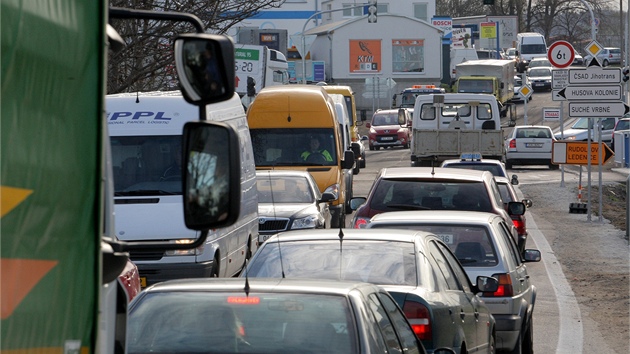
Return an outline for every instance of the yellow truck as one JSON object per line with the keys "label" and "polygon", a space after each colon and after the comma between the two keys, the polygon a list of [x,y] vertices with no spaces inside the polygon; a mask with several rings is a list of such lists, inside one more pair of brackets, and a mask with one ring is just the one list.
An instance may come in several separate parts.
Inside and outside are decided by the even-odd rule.
{"label": "yellow truck", "polygon": [[333,100],[321,86],[309,85],[271,86],[262,89],[248,109],[247,116],[253,147],[256,170],[288,169],[308,171],[315,179],[321,192],[333,192],[338,198],[331,202],[331,212],[332,216],[331,227],[345,227],[345,215],[351,211],[347,206],[346,190],[352,190],[352,186],[346,186],[344,175],[354,164],[354,152],[349,150],[344,150],[340,129]]}
{"label": "yellow truck", "polygon": [[462,93],[490,94],[495,96],[499,105],[502,117],[507,116],[509,105],[514,95],[514,80],[515,70],[514,61],[510,60],[488,59],[482,60],[470,60],[456,65],[456,81],[453,92]]}
{"label": "yellow truck", "polygon": [[348,114],[351,120],[350,125],[350,132],[352,143],[352,148],[355,154],[355,165],[353,171],[354,174],[358,174],[361,168],[365,168],[366,164],[365,155],[365,149],[358,131],[358,125],[354,92],[350,86],[340,85],[323,85],[324,90],[328,93],[341,94],[345,98]]}

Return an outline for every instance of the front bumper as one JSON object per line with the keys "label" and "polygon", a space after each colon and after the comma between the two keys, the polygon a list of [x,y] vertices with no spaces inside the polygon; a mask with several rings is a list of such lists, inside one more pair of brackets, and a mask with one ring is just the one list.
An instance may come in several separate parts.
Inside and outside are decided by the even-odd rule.
{"label": "front bumper", "polygon": [[137,263],[137,265],[142,284],[148,286],[160,282],[174,279],[187,278],[202,278],[212,276],[213,260],[199,263],[171,263],[157,264]]}

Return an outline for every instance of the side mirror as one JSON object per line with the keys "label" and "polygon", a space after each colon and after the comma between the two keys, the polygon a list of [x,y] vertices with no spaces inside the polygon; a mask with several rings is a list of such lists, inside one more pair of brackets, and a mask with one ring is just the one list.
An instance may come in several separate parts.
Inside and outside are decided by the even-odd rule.
{"label": "side mirror", "polygon": [[176,69],[180,80],[180,84],[183,95],[187,102],[197,105],[204,105],[224,101],[233,97],[235,88],[234,45],[230,37],[208,34],[188,34],[177,37],[174,43],[174,53],[176,61]]}
{"label": "side mirror", "polygon": [[342,163],[342,169],[352,169],[354,166],[355,159],[355,155],[353,151],[346,150],[345,152],[344,150],[344,157]]}
{"label": "side mirror", "polygon": [[525,213],[526,207],[524,203],[522,202],[509,202],[508,205],[508,210],[507,210],[509,215],[524,215]]}
{"label": "side mirror", "polygon": [[519,184],[518,177],[516,174],[513,174],[511,178],[510,184],[511,183],[513,185],[517,185]]}
{"label": "side mirror", "polygon": [[338,195],[336,193],[332,192],[323,192],[321,198],[319,201],[320,202],[328,202],[333,201],[338,199]]}
{"label": "side mirror", "polygon": [[201,231],[231,225],[238,219],[240,207],[240,171],[239,142],[237,133],[232,127],[224,123],[203,121],[185,123],[183,132],[184,162],[185,169],[183,181],[184,217],[187,228]]}
{"label": "side mirror", "polygon": [[351,149],[354,155],[354,159],[359,159],[357,158],[361,156],[361,150],[360,143],[356,142],[352,142],[351,145]]}
{"label": "side mirror", "polygon": [[407,114],[406,109],[402,108],[401,107],[398,111],[398,125],[404,126],[407,122]]}
{"label": "side mirror", "polygon": [[477,292],[494,292],[498,290],[498,286],[499,286],[497,278],[485,276],[478,276],[476,279],[476,288]]}
{"label": "side mirror", "polygon": [[533,203],[531,199],[523,199],[522,201],[528,209],[529,208],[533,206]]}
{"label": "side mirror", "polygon": [[539,262],[541,259],[541,254],[539,250],[533,249],[526,249],[523,254],[523,258],[525,262]]}

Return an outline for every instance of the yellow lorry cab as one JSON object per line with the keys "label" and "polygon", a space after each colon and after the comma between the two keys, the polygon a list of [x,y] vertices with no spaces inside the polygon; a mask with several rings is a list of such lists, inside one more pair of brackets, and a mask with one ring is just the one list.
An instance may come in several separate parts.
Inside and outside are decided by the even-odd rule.
{"label": "yellow lorry cab", "polygon": [[344,151],[343,143],[333,100],[321,86],[307,85],[289,85],[263,88],[248,109],[247,116],[253,147],[256,170],[278,169],[306,170],[314,177],[321,192],[333,192],[339,197],[331,203],[332,227],[345,227],[345,213],[350,211],[345,209],[346,191],[344,172],[354,166],[354,155],[352,151]]}

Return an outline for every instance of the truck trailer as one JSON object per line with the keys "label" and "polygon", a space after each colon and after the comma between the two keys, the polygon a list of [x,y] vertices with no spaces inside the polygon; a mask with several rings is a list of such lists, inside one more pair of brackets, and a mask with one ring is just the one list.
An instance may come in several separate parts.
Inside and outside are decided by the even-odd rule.
{"label": "truck trailer", "polygon": [[509,104],[514,95],[514,78],[515,70],[514,61],[509,60],[489,59],[483,60],[471,60],[461,63],[456,66],[456,79],[454,92],[463,93],[474,93],[491,94],[495,96],[499,104],[502,118],[507,115]]}

